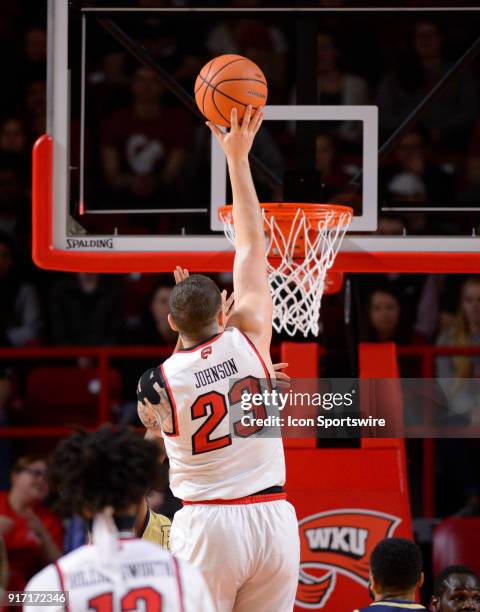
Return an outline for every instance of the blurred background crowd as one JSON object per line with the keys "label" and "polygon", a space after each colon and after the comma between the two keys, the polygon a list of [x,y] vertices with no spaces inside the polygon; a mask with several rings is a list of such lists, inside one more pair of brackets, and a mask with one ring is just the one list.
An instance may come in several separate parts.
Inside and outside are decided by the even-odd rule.
{"label": "blurred background crowd", "polygon": [[[173,281],[168,275],[121,275],[63,274],[36,270],[30,259],[31,146],[45,130],[46,98],[46,2],[16,1],[0,5],[0,48],[5,59],[0,114],[0,348],[150,346],[171,348],[177,340],[167,324],[168,300]],[[161,84],[153,71],[139,66],[111,41],[100,44],[93,29],[87,72],[86,192],[97,209],[186,205],[192,197],[193,187],[208,197],[208,133]],[[333,13],[322,15],[317,42],[318,104],[378,104],[381,141],[389,136],[478,35],[478,17],[438,19],[429,14],[413,15],[399,28],[397,15],[346,18]],[[348,325],[343,294],[324,297],[320,342],[326,349],[320,366],[324,375],[349,377],[357,374],[355,352],[358,341],[381,342],[392,341],[400,345],[480,346],[480,275],[349,275],[353,297]],[[480,76],[478,61],[466,66],[380,166],[380,204],[475,206],[480,196]],[[239,52],[260,64],[269,83],[269,103],[294,104],[296,93],[292,49],[294,34],[285,19],[227,19],[188,21],[156,14],[130,21],[128,31],[190,92],[198,70],[214,55]],[[0,352],[0,426],[95,424],[99,387],[96,355],[71,354],[62,359],[58,356],[41,360]],[[36,562],[52,560],[62,546],[61,523],[42,503],[48,496],[44,463],[55,439],[0,440],[0,488],[9,492],[0,494],[0,533],[13,551],[20,541],[18,589]],[[480,487],[476,443],[437,446],[436,478],[449,486],[437,487],[437,515],[480,513]],[[347,186],[361,165],[362,127],[352,121],[323,126],[316,139],[316,168],[325,183],[325,199],[352,201]],[[139,354],[136,358],[116,357],[110,372],[110,417],[117,422],[136,424],[135,397],[136,380],[153,359]],[[478,214],[435,217],[423,213],[380,215],[379,233],[389,234],[442,232],[472,234],[478,225]],[[259,156],[279,175],[288,167],[293,148],[291,128],[285,123],[266,131],[257,144]],[[480,377],[479,354],[438,357],[430,375],[461,380]],[[140,233],[169,231],[167,215],[125,218],[123,222]],[[403,377],[419,377],[425,373],[418,358],[410,356],[399,361]],[[414,513],[422,513],[415,492],[419,448],[409,445]],[[39,556],[31,556],[22,549],[26,532],[35,534],[30,544]],[[100,216],[89,226],[106,229],[111,221]],[[231,286],[230,275],[215,276],[222,288]],[[175,508],[166,491],[156,503]],[[78,114],[73,113],[73,138],[78,137]],[[196,228],[207,222],[195,214],[191,222]],[[157,6],[163,3],[138,0],[138,6]],[[222,4],[255,6],[257,2],[232,2]],[[286,338],[275,336],[274,345]]]}

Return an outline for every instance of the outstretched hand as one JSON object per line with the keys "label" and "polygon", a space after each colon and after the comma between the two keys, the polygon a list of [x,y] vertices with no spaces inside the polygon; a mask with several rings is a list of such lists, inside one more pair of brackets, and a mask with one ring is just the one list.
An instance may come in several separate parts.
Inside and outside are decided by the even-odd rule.
{"label": "outstretched hand", "polygon": [[227,327],[229,318],[232,313],[234,305],[234,295],[233,291],[228,298],[227,290],[223,290],[221,294],[222,300],[222,307],[225,317],[225,321],[224,328]]}
{"label": "outstretched hand", "polygon": [[186,269],[179,266],[176,266],[176,267],[173,273],[174,275],[174,279],[176,284],[178,284],[184,280],[189,277],[189,271]]}
{"label": "outstretched hand", "polygon": [[238,122],[238,113],[235,107],[232,108],[230,118],[231,127],[229,132],[224,133],[216,125],[211,122],[207,121],[206,124],[214,134],[225,153],[227,160],[232,160],[246,158],[252,146],[254,138],[260,127],[263,119],[263,114],[259,107],[254,113],[251,104],[246,109],[241,125]]}

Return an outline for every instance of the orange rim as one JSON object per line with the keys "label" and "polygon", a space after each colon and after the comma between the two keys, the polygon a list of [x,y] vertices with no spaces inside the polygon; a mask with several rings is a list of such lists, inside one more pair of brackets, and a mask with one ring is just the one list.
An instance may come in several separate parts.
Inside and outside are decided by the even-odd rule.
{"label": "orange rim", "polygon": [[[273,216],[277,219],[284,222],[294,219],[300,208],[308,219],[314,221],[328,220],[328,225],[332,227],[336,226],[341,219],[347,217],[347,223],[350,222],[353,212],[353,208],[343,205],[334,204],[286,203],[262,203],[260,205],[264,212],[267,219]],[[232,205],[224,206],[219,209],[219,218],[230,223],[233,219],[231,215],[232,211]],[[224,219],[223,215],[229,212],[229,218]]]}

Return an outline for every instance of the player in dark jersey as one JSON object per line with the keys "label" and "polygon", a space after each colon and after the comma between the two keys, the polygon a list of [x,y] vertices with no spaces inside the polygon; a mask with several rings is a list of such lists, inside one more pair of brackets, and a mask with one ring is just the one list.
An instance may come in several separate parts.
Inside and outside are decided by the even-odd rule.
{"label": "player in dark jersey", "polygon": [[434,594],[431,599],[430,604],[430,609],[434,612],[480,612],[480,578],[474,571],[467,567],[462,565],[453,565],[446,568],[436,577],[434,585]]}
{"label": "player in dark jersey", "polygon": [[369,610],[376,612],[388,612],[412,610],[426,610],[425,606],[415,603],[416,591],[423,583],[424,577],[422,570],[422,557],[421,552],[417,545],[410,540],[402,538],[385,538],[375,547],[370,558],[370,590],[375,602],[366,608],[362,608],[354,612],[365,612]]}

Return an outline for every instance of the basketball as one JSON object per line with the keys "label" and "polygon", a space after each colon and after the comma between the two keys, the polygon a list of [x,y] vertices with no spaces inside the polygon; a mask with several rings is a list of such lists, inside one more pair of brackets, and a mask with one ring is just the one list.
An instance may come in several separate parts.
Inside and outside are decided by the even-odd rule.
{"label": "basketball", "polygon": [[203,115],[211,122],[228,128],[230,124],[230,115],[232,107],[237,107],[239,122],[243,117],[247,105],[251,104],[255,109],[266,104],[268,92],[267,82],[262,71],[254,62],[243,56],[232,54],[226,54],[213,59],[204,66],[197,77],[194,90],[196,102]]}

